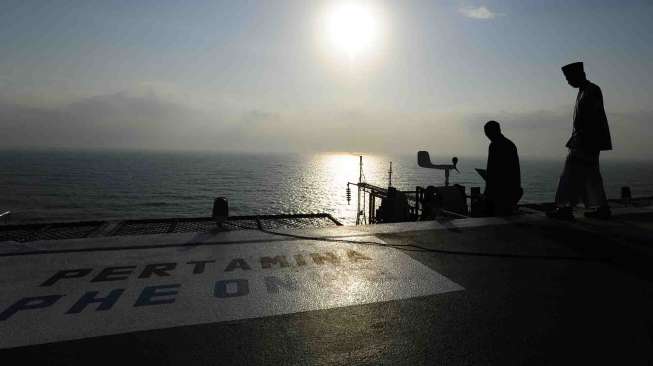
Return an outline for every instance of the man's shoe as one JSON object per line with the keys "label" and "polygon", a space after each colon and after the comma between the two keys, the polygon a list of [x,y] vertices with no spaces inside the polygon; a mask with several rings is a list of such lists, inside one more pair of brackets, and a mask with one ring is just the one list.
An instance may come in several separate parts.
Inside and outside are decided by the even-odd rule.
{"label": "man's shoe", "polygon": [[584,213],[584,216],[588,218],[597,219],[601,219],[606,220],[610,218],[611,216],[611,211],[609,207],[607,206],[603,206],[593,211],[589,211]]}
{"label": "man's shoe", "polygon": [[566,220],[570,221],[574,220],[573,212],[571,207],[561,207],[563,208],[558,208],[552,211],[550,211],[546,212],[546,216],[550,218],[562,220]]}

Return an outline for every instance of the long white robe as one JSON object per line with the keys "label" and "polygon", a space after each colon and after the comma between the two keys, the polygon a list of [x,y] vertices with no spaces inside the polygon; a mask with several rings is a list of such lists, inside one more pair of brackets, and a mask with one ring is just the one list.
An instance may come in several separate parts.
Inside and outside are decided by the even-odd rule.
{"label": "long white robe", "polygon": [[566,160],[564,169],[560,178],[558,188],[556,194],[556,204],[561,207],[568,206],[574,206],[581,202],[587,207],[594,207],[607,205],[607,200],[600,171],[599,162],[599,152],[587,152],[577,149],[571,149]]}
{"label": "long white robe", "polygon": [[599,165],[600,150],[608,150],[612,148],[611,139],[603,104],[603,99],[600,87],[588,81],[579,90],[574,111],[573,130],[572,135],[566,145],[569,151],[556,193],[556,203],[559,207],[574,206],[582,201],[586,207],[602,206],[607,205],[607,200]]}

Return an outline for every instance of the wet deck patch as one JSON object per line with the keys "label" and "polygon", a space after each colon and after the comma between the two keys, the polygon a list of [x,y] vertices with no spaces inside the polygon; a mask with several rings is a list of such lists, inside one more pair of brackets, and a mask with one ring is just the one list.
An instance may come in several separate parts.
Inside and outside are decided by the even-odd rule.
{"label": "wet deck patch", "polygon": [[[195,247],[181,247],[0,257],[0,266],[0,348],[6,348],[138,331],[269,316],[395,300],[462,290],[459,285],[396,249],[357,244],[295,240]],[[353,240],[381,241],[374,237],[359,237]]]}

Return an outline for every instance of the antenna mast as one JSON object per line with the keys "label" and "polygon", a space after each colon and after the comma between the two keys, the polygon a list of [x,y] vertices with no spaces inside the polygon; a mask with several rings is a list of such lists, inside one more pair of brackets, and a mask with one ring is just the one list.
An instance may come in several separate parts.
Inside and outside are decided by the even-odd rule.
{"label": "antenna mast", "polygon": [[360,183],[362,183],[363,177],[363,159],[362,155],[360,156],[359,157],[359,175],[357,195],[357,212],[356,225],[359,225],[361,222],[360,218],[361,214],[361,191],[362,191]]}

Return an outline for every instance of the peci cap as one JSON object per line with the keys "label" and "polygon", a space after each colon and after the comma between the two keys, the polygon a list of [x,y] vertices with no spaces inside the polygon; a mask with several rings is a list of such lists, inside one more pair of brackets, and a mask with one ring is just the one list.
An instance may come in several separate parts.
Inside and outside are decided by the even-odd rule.
{"label": "peci cap", "polygon": [[575,62],[564,66],[561,68],[563,73],[566,75],[582,73],[584,72],[584,67],[583,62]]}

